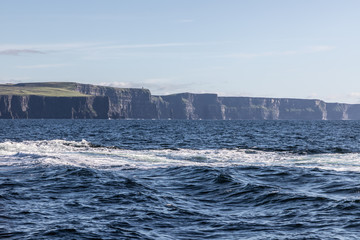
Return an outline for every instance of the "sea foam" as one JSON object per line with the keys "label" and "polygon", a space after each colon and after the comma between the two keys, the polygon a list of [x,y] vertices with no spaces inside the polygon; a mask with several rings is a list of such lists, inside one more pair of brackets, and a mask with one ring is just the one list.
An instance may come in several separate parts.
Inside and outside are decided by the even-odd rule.
{"label": "sea foam", "polygon": [[360,172],[359,153],[350,153],[342,154],[338,153],[318,154],[298,154],[287,152],[264,151],[249,149],[175,149],[137,150],[120,149],[115,147],[95,146],[86,140],[78,141],[53,140],[42,140],[38,141],[24,141],[20,142],[8,141],[0,143],[0,166],[15,166],[32,167],[36,165],[65,166],[67,165],[79,167],[102,169],[126,169],[137,168],[141,169],[174,167],[181,166],[204,166],[215,167],[240,166],[273,166],[296,167],[316,168],[339,171],[355,171]]}

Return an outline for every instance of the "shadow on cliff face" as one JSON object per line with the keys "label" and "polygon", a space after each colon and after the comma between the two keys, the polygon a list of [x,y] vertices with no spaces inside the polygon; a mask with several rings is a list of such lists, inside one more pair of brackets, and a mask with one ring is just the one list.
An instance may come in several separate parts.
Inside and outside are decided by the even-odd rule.
{"label": "shadow on cliff face", "polygon": [[88,118],[100,118],[104,119],[108,118],[109,106],[109,102],[108,97],[95,96],[87,97],[56,97],[34,96],[10,96],[0,96],[0,118],[17,119],[15,118],[46,119],[65,119]]}

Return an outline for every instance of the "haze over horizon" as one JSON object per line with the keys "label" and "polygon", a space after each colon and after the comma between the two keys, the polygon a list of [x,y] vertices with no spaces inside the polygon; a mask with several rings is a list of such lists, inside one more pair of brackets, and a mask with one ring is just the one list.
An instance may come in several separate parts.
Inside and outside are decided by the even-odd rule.
{"label": "haze over horizon", "polygon": [[177,1],[153,0],[117,1],[113,0],[103,1],[72,1],[18,0],[12,1],[6,0],[1,2],[0,15],[0,24],[2,31],[0,43],[0,83],[64,81],[121,87],[142,87],[150,89],[153,95],[159,95],[186,92],[202,93],[207,92],[216,93],[222,96],[242,96],[288,98],[315,98],[330,102],[360,103],[359,77],[360,73],[357,60],[360,55],[360,33],[356,30],[360,22],[360,1],[352,0],[341,1],[327,0],[311,1],[261,0],[251,1],[221,0]]}

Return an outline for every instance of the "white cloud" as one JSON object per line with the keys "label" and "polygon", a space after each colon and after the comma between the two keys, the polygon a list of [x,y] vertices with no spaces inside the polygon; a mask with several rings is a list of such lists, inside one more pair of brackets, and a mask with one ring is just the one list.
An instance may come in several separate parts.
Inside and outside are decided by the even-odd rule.
{"label": "white cloud", "polygon": [[321,52],[331,51],[336,48],[333,46],[321,45],[323,46],[314,46],[306,48],[309,50],[307,51],[308,53]]}
{"label": "white cloud", "polygon": [[99,83],[99,85],[112,87],[121,88],[139,88],[139,84],[134,83],[130,82],[101,82],[103,83]]}
{"label": "white cloud", "polygon": [[158,95],[163,95],[175,93],[188,91],[188,89],[190,89],[193,84],[188,83],[180,84],[176,82],[179,82],[174,80],[176,79],[166,78],[151,78],[138,82],[103,82],[98,85],[115,87],[122,88],[145,88],[150,90],[153,94]]}
{"label": "white cloud", "polygon": [[321,97],[317,97],[327,102],[335,102],[342,103],[355,104],[359,104],[360,102],[360,92],[350,92],[352,93],[344,94],[340,94],[322,95]]}
{"label": "white cloud", "polygon": [[348,96],[351,100],[353,103],[357,103],[360,104],[360,92],[353,92],[349,94],[348,95]]}
{"label": "white cloud", "polygon": [[[99,46],[101,46],[101,43],[60,43],[56,44],[0,44],[0,54],[6,55],[4,54],[9,53],[33,53],[44,53],[57,51],[78,50],[87,49]],[[6,54],[9,55],[11,54]]]}
{"label": "white cloud", "polygon": [[271,52],[253,53],[244,53],[232,54],[226,55],[226,57],[243,58],[248,58],[263,57],[276,56],[293,55],[299,53],[295,51],[285,51],[283,52]]}
{"label": "white cloud", "polygon": [[169,43],[158,43],[144,44],[140,44],[116,45],[101,46],[96,48],[97,49],[130,49],[149,48],[163,48],[174,47],[193,46],[197,46],[213,44],[215,43],[205,42],[171,42]]}
{"label": "white cloud", "polygon": [[[194,46],[203,46],[224,44],[226,42],[175,42],[134,44],[119,44],[99,42],[95,43],[83,42],[76,42],[74,43],[43,44],[0,44],[0,55],[18,55],[27,53],[28,54],[41,54],[62,51],[84,51],[88,53],[104,50],[129,49],[163,48],[187,47]],[[335,48],[334,46],[322,45],[317,46],[312,46],[297,50],[279,51],[270,51],[255,53],[248,53],[244,52],[227,54],[221,57],[238,58],[252,58],[261,57],[282,56],[313,53],[331,51]]]}
{"label": "white cloud", "polygon": [[6,55],[17,56],[21,54],[44,54],[44,52],[36,50],[30,49],[2,49],[4,50],[0,50],[0,55]]}
{"label": "white cloud", "polygon": [[195,21],[192,19],[181,19],[177,21],[180,23],[190,23]]}
{"label": "white cloud", "polygon": [[68,66],[68,64],[38,64],[36,65],[28,65],[20,66],[16,66],[16,68],[21,69],[39,69],[50,68],[59,67]]}
{"label": "white cloud", "polygon": [[[200,46],[222,44],[218,42],[175,42],[155,43],[133,44],[118,44],[101,42],[95,43],[86,43],[76,42],[74,43],[69,43],[47,44],[0,44],[0,55],[18,55],[26,53],[35,53],[40,54],[61,52],[65,51],[70,52],[79,52],[88,56],[90,53],[90,59],[92,54],[97,54],[103,56],[107,56],[113,54],[118,50],[131,49],[138,49],[161,48],[174,48],[181,47]],[[120,53],[125,54],[124,51]]]}
{"label": "white cloud", "polygon": [[0,52],[1,50],[10,49],[30,49],[49,50],[60,50],[77,48],[86,47],[97,46],[101,44],[99,43],[90,43],[86,42],[82,43],[80,42],[75,42],[73,43],[64,43],[44,44],[0,44]]}
{"label": "white cloud", "polygon": [[312,92],[314,93],[311,93],[305,98],[310,99],[320,99],[320,97],[318,93]]}
{"label": "white cloud", "polygon": [[26,77],[0,77],[0,82],[3,83],[12,83],[12,84],[16,83],[20,83],[30,81],[32,80],[32,78]]}
{"label": "white cloud", "polygon": [[347,95],[350,97],[353,98],[360,98],[360,92],[353,92]]}
{"label": "white cloud", "polygon": [[255,53],[237,53],[225,55],[222,57],[237,58],[251,58],[262,57],[283,56],[296,55],[305,54],[309,54],[313,53],[330,51],[336,48],[333,46],[328,46],[324,45],[322,46],[314,46],[305,48],[298,50],[278,51],[274,51]]}
{"label": "white cloud", "polygon": [[0,51],[5,49],[14,48],[21,48],[38,49],[46,51],[57,50],[83,49],[124,49],[147,48],[156,48],[171,47],[194,46],[214,44],[218,44],[213,42],[169,42],[165,43],[154,43],[132,44],[125,44],[103,43],[75,43],[53,44],[46,44],[24,45],[0,45]]}

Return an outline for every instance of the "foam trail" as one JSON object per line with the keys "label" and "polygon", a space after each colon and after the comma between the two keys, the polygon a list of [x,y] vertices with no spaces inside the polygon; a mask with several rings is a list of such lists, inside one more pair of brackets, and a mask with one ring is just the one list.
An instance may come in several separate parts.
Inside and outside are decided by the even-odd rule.
{"label": "foam trail", "polygon": [[284,152],[268,152],[243,149],[218,149],[200,150],[186,149],[172,150],[168,149],[156,150],[130,150],[105,147],[93,147],[93,145],[85,140],[78,142],[74,141],[56,140],[44,140],[42,141],[30,141],[16,142],[8,141],[0,143],[0,166],[13,166],[32,167],[36,165],[63,166],[70,166],[103,169],[120,169],[139,168],[141,169],[175,167],[176,166],[211,166],[215,167],[238,166],[276,166],[299,167],[317,168],[340,171],[355,171],[360,172],[360,153],[300,155]]}

